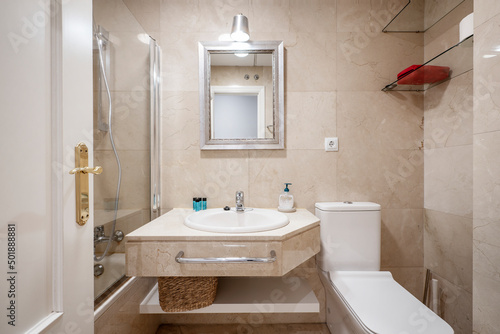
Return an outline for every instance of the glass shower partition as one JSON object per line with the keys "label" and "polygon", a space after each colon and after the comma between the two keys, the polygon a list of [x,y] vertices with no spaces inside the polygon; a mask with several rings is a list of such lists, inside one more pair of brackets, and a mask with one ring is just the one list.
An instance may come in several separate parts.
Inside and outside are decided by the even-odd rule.
{"label": "glass shower partition", "polygon": [[[103,173],[94,179],[94,260],[94,300],[96,306],[115,291],[125,280],[125,253],[123,236],[148,222],[159,215],[160,191],[160,135],[159,122],[161,102],[161,82],[160,67],[161,51],[155,40],[150,37],[133,17],[126,6],[120,1],[114,2],[112,6],[121,5],[123,10],[110,10],[105,6],[110,6],[109,2],[94,2],[94,158],[95,164],[103,167]],[[126,16],[120,18],[112,15]]]}

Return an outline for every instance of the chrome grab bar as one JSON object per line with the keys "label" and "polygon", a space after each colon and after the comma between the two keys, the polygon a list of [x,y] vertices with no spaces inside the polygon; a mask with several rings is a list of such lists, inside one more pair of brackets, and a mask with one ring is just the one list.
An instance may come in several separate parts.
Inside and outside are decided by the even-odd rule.
{"label": "chrome grab bar", "polygon": [[207,263],[250,263],[254,262],[261,263],[272,263],[276,261],[276,252],[271,249],[270,254],[271,257],[263,258],[239,257],[226,257],[204,258],[183,258],[184,253],[185,252],[181,251],[176,255],[175,260],[178,263],[190,263],[194,264]]}

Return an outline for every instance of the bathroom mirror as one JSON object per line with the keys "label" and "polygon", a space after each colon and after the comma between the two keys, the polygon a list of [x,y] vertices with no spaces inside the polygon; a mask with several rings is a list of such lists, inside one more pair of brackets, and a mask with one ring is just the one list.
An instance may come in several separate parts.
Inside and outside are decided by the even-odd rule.
{"label": "bathroom mirror", "polygon": [[201,150],[270,149],[284,149],[284,102],[283,59],[283,43],[279,41],[237,42],[199,42],[200,90],[200,146]]}

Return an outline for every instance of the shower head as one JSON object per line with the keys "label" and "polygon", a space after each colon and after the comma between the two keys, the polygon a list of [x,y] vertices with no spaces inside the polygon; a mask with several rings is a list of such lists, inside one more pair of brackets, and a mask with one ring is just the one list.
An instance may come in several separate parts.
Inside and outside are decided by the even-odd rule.
{"label": "shower head", "polygon": [[97,51],[99,47],[98,44],[100,44],[102,48],[106,49],[107,45],[109,41],[109,32],[101,26],[99,25],[94,24],[93,35],[94,35],[93,42],[93,49]]}
{"label": "shower head", "polygon": [[94,35],[97,40],[101,41],[102,44],[105,45],[109,42],[109,32],[99,25],[98,27],[94,29]]}

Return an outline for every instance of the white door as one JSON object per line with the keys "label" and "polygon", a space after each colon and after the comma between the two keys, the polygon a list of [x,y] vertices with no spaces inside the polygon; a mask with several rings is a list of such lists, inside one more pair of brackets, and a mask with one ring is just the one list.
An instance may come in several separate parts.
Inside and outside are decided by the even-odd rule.
{"label": "white door", "polygon": [[[75,222],[75,176],[68,173],[74,166],[74,146],[83,141],[92,149],[92,47],[91,0],[16,0],[0,2],[0,60],[1,72],[0,83],[0,286],[0,333],[93,333],[92,217],[84,227]],[[93,175],[90,175],[90,200],[92,205]],[[93,164],[91,151],[89,165]]]}

